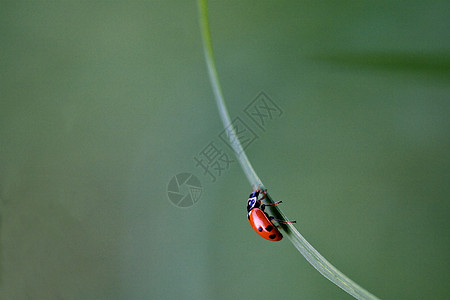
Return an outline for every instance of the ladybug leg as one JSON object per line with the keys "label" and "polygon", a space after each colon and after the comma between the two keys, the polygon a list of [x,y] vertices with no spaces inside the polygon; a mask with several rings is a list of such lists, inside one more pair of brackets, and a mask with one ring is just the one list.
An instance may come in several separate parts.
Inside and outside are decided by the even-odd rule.
{"label": "ladybug leg", "polygon": [[275,206],[283,202],[281,201],[277,201],[277,202],[270,204],[265,204],[265,206]]}
{"label": "ladybug leg", "polygon": [[259,199],[257,200],[260,205],[260,208],[263,212],[265,208],[266,205],[267,207],[267,204],[262,204],[262,200],[266,198],[267,192],[267,190],[264,190],[263,192],[263,196]]}
{"label": "ladybug leg", "polygon": [[262,192],[263,194],[261,198],[258,200],[261,201],[266,198],[267,192],[267,190],[263,190]]}
{"label": "ladybug leg", "polygon": [[269,216],[269,220],[272,220],[270,221],[274,220],[279,223],[285,224],[289,224],[296,223],[296,221],[295,220],[291,221],[286,221],[274,218],[272,215],[270,218]]}
{"label": "ladybug leg", "polygon": [[274,220],[278,220],[276,219],[272,216],[268,216],[268,217],[270,221],[276,228],[280,229],[282,227],[278,224],[274,224],[273,221]]}

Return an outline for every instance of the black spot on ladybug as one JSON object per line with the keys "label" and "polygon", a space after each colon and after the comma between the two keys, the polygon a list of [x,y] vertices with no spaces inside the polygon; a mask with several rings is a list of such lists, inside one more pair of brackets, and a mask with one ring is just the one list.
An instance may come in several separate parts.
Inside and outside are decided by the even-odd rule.
{"label": "black spot on ladybug", "polygon": [[273,239],[277,236],[274,234],[270,235],[269,236],[270,239]]}
{"label": "black spot on ladybug", "polygon": [[272,225],[269,225],[265,228],[268,232],[272,231],[273,227]]}
{"label": "black spot on ladybug", "polygon": [[258,227],[258,231],[261,232],[263,231],[263,228],[262,227]]}

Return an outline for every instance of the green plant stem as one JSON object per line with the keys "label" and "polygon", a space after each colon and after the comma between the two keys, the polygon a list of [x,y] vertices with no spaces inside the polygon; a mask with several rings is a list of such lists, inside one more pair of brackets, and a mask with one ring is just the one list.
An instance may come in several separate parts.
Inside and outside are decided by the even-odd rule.
{"label": "green plant stem", "polygon": [[[220,116],[225,129],[236,156],[253,189],[258,187],[264,189],[264,185],[254,170],[238,139],[232,124],[226,107],[215,64],[210,32],[208,15],[207,0],[198,0],[200,23],[206,62],[212,87]],[[280,224],[284,234],[312,266],[320,272],[324,276],[332,282],[357,299],[379,299],[355,283],[337,269],[315,250],[297,230],[292,224]],[[276,219],[288,220],[278,206],[271,207],[271,212]],[[266,200],[270,203],[274,202],[268,193]]]}
{"label": "green plant stem", "polygon": [[253,168],[238,139],[235,131],[233,127],[226,107],[215,64],[210,32],[207,5],[207,1],[198,1],[200,12],[200,18],[205,56],[211,83],[221,119],[229,139],[230,139],[230,143],[238,160],[248,179],[253,187],[261,186],[262,183]]}

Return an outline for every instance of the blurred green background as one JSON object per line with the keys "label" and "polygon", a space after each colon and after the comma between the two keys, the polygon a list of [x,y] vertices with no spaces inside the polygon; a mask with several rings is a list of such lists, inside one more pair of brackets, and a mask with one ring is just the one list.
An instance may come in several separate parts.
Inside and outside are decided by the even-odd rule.
{"label": "blurred green background", "polygon": [[[214,183],[192,160],[211,141],[231,155],[218,136],[222,129],[204,63],[195,1],[0,1],[0,218],[0,299],[352,299],[311,267],[287,240],[273,244],[257,236],[247,222],[245,204],[251,189],[240,167],[234,162]],[[256,170],[275,199],[284,201],[283,209],[310,243],[341,271],[379,297],[387,299],[449,299],[450,143],[450,3],[441,1],[233,1],[210,2],[211,29],[219,74],[232,117],[241,116],[259,137],[246,151]],[[203,195],[193,207],[181,209],[168,202],[167,185],[172,177],[181,172],[191,172],[202,181]],[[243,109],[263,90],[285,113],[269,121],[264,132],[246,119]]]}

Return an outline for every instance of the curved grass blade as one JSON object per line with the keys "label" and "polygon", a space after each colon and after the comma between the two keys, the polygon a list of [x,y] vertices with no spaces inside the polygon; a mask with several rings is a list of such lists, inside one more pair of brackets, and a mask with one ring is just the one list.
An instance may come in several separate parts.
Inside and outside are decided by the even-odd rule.
{"label": "curved grass blade", "polygon": [[[214,57],[209,26],[207,0],[198,0],[200,23],[206,62],[213,91],[223,125],[226,130],[235,154],[253,189],[258,187],[264,190],[264,185],[254,170],[249,160],[238,139],[235,138],[236,134],[231,122],[225,103],[217,72]],[[358,299],[378,299],[346,276],[337,269],[322,256],[318,251],[314,249],[292,224],[280,224],[284,234],[312,266],[320,272],[324,276],[349,294]],[[278,206],[274,206],[269,208],[276,219],[288,220]],[[266,198],[269,203],[275,203],[268,193]]]}

